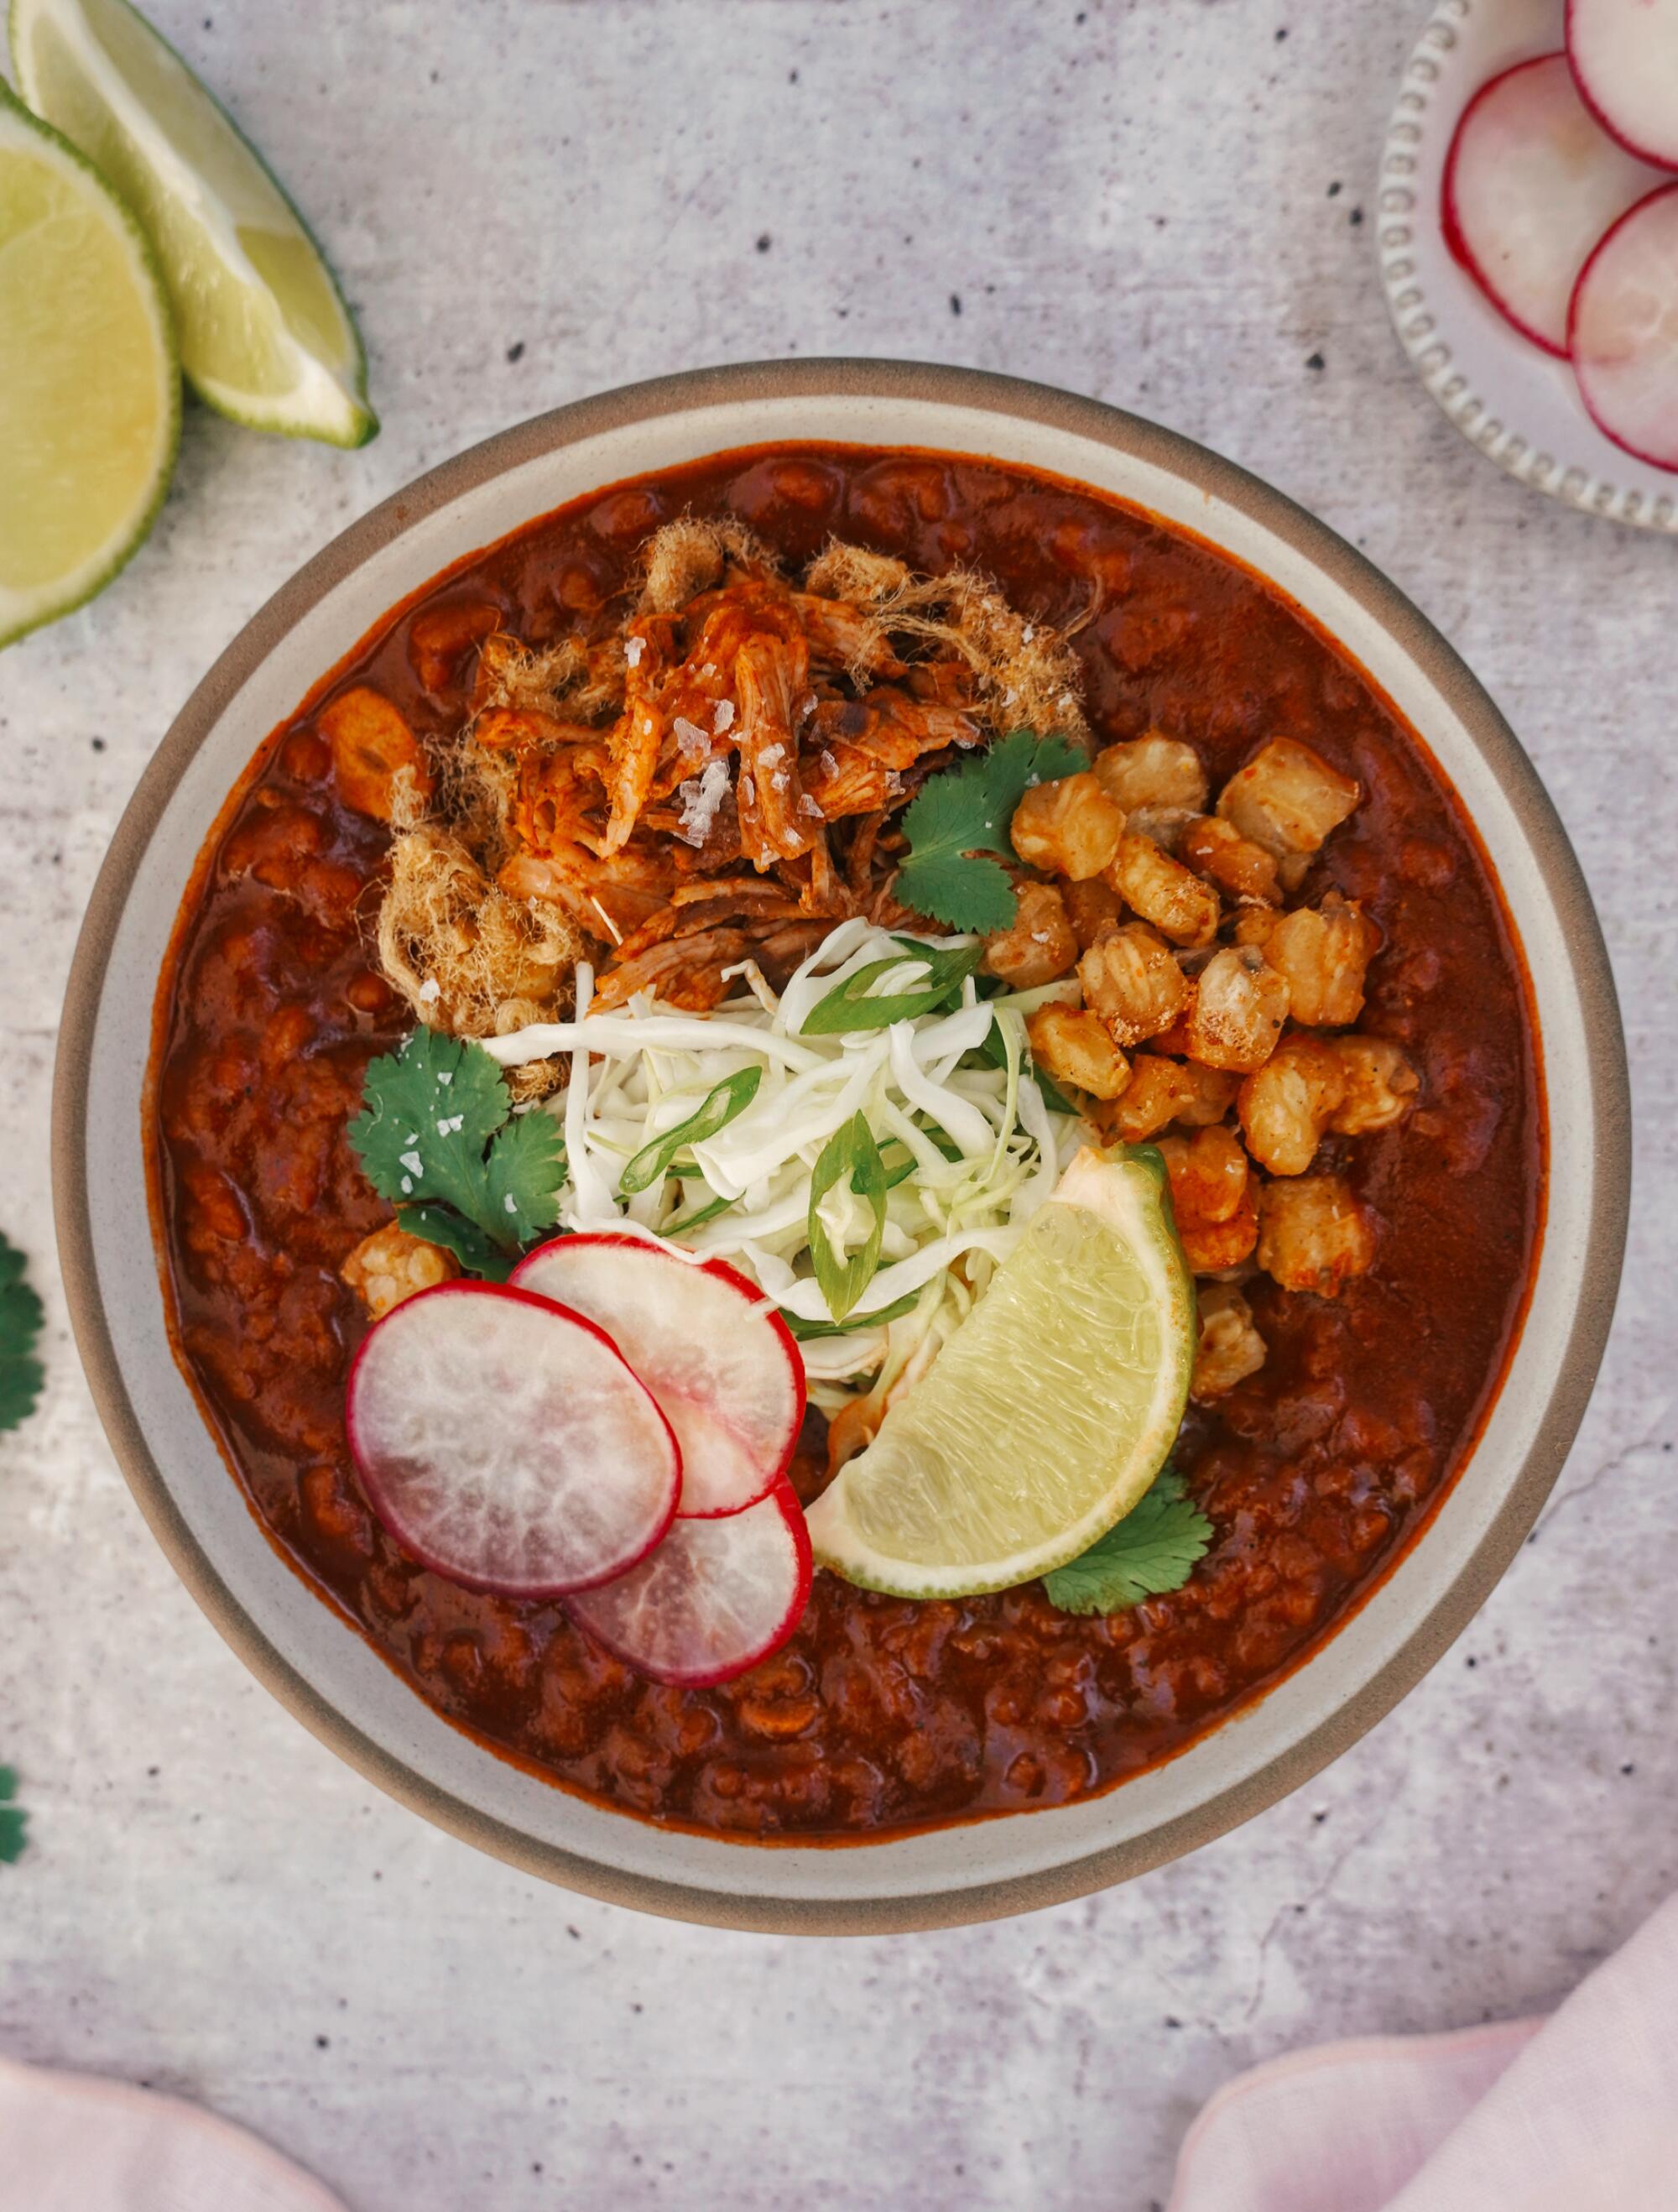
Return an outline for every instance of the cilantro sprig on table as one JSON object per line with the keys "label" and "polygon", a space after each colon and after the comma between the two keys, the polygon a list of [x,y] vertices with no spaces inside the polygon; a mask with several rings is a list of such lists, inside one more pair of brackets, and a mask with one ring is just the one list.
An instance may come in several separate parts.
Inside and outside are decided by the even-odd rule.
{"label": "cilantro sprig on table", "polygon": [[0,1863],[13,1863],[19,1858],[25,1846],[27,1814],[14,1802],[16,1787],[16,1775],[10,1767],[0,1765]]}
{"label": "cilantro sprig on table", "polygon": [[370,1063],[364,1079],[363,1109],[347,1133],[374,1189],[395,1206],[403,1227],[453,1252],[467,1271],[495,1280],[505,1279],[523,1246],[557,1219],[559,1195],[568,1175],[563,1137],[553,1117],[539,1110],[516,1116],[502,1071],[483,1047],[421,1027],[395,1052]]}
{"label": "cilantro sprig on table", "polygon": [[1128,1608],[1150,1595],[1167,1594],[1183,1586],[1212,1541],[1214,1528],[1188,1493],[1182,1476],[1168,1463],[1134,1509],[1080,1556],[1043,1577],[1049,1600],[1062,1611],[1079,1614],[1110,1613]]}
{"label": "cilantro sprig on table", "polygon": [[[35,1351],[45,1317],[40,1298],[24,1277],[25,1256],[0,1233],[0,1432],[15,1427],[33,1412],[43,1387],[44,1371]],[[15,1863],[25,1848],[27,1814],[15,1802],[17,1776],[10,1767],[0,1764],[0,1863]]]}
{"label": "cilantro sprig on table", "polygon": [[17,1426],[33,1410],[44,1382],[44,1372],[35,1351],[44,1317],[40,1298],[24,1278],[25,1257],[0,1233],[0,1431]]}
{"label": "cilantro sprig on table", "polygon": [[896,893],[904,905],[955,930],[985,934],[1010,927],[1016,918],[1017,897],[1003,860],[1016,858],[1008,836],[1008,823],[1027,789],[1041,782],[1057,781],[1088,767],[1088,756],[1067,740],[1019,729],[954,768],[929,779],[902,817],[910,850],[897,877]]}

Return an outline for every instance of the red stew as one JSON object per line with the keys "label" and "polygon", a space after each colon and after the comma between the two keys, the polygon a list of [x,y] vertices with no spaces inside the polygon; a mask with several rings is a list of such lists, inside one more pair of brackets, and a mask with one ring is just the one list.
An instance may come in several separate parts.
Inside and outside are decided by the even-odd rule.
{"label": "red stew", "polygon": [[[1472,1449],[1518,1327],[1541,1218],[1544,1135],[1529,1009],[1519,955],[1486,859],[1426,750],[1361,673],[1270,587],[1212,550],[1092,490],[978,459],[818,446],[743,451],[591,495],[464,563],[391,617],[261,750],[207,860],[160,992],[154,1139],[161,1232],[180,1354],[257,1512],[283,1551],[437,1711],[553,1779],[615,1807],[736,1837],[871,1838],[932,1822],[1062,1803],[1117,1783],[1185,1746],[1318,1646],[1416,1532]],[[389,695],[421,733],[459,726],[471,653],[449,676],[410,641],[421,612],[492,600],[526,640],[552,639],[620,588],[647,532],[685,509],[737,516],[799,563],[835,532],[936,572],[959,562],[990,573],[1021,609],[1055,624],[1094,607],[1078,638],[1092,726],[1103,744],[1157,727],[1194,742],[1218,785],[1268,735],[1298,737],[1363,784],[1364,803],[1322,855],[1320,883],[1363,902],[1384,932],[1362,1027],[1402,1042],[1423,1074],[1420,1106],[1401,1127],[1332,1153],[1380,1224],[1377,1264],[1334,1301],[1250,1286],[1268,1362],[1216,1407],[1191,1408],[1177,1458],[1219,1536],[1187,1587],[1107,1620],[1064,1616],[1037,1586],[962,1602],[898,1602],[819,1575],[806,1618],[787,1647],[738,1682],[702,1692],[654,1686],[598,1648],[558,1607],[467,1593],[406,1559],[367,1509],[344,1445],[345,1370],[365,1322],[337,1271],[351,1247],[386,1217],[344,1140],[366,1061],[406,1027],[370,956],[368,925],[389,831],[344,805],[313,713],[337,690],[367,682]],[[824,1461],[814,1432],[798,1469],[807,1499]]]}

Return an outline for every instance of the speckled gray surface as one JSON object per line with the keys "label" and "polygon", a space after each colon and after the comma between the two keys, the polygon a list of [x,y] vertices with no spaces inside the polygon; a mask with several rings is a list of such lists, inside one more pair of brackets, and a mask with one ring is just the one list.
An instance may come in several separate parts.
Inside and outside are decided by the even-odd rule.
{"label": "speckled gray surface", "polygon": [[[1418,24],[1379,2],[1295,9],[1285,0],[479,0],[468,10],[386,0],[157,0],[156,15],[270,153],[326,240],[364,322],[385,434],[356,456],[252,438],[192,410],[177,483],[153,542],[106,599],[0,659],[9,866],[0,879],[0,1221],[30,1249],[51,1309],[47,1402],[0,1450],[0,1749],[24,1774],[33,1845],[0,1880],[0,2051],[174,2087],[264,2130],[371,2212],[781,2206],[1158,2205],[1191,2111],[1239,2065],[1316,2036],[1452,2026],[1549,2004],[1678,1878],[1670,1246],[1678,1240],[1671,548],[1553,507],[1477,459],[1414,384],[1388,327],[1370,243],[1374,165],[1394,82]],[[1600,900],[1627,1012],[1639,1121],[1632,1255],[1614,1342],[1588,1425],[1540,1530],[1458,1648],[1386,1723],[1305,1792],[1189,1861],[1085,1904],[972,1931],[825,1945],[684,1929],[543,1890],[373,1796],[247,1679],[172,1577],[117,1476],[75,1364],[51,1261],[46,1117],[57,1013],[81,907],[123,801],[179,702],[239,625],[307,553],[416,470],[530,411],[610,384],[693,363],[794,351],[897,353],[1033,374],[1151,412],[1270,477],[1355,540],[1444,627],[1514,720],[1558,799]]]}

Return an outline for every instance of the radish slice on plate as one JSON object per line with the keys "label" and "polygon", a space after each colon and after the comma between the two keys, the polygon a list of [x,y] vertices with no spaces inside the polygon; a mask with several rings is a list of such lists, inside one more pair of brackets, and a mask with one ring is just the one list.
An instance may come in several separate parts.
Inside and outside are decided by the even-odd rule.
{"label": "radish slice on plate", "polygon": [[1446,243],[1493,305],[1524,335],[1558,356],[1567,351],[1568,304],[1581,266],[1608,226],[1658,181],[1658,175],[1614,142],[1598,125],[1579,96],[1566,54],[1556,53],[1520,64],[1493,78],[1474,96],[1458,124],[1444,172],[1442,216]]}
{"label": "radish slice on plate", "polygon": [[532,1254],[514,1270],[514,1283],[586,1316],[605,1330],[657,1401],[678,1439],[684,1461],[679,1517],[702,1517],[736,1513],[766,1495],[790,1463],[805,1409],[804,1374],[796,1344],[760,1289],[722,1261],[690,1261],[635,1237],[607,1232],[558,1237]]}
{"label": "radish slice on plate", "polygon": [[368,1334],[349,1377],[345,1417],[350,1446],[370,1504],[398,1541],[428,1567],[475,1589],[526,1598],[565,1595],[625,1571],[653,1549],[670,1526],[680,1486],[680,1449],[656,1403],[599,1328],[545,1300],[506,1286],[455,1282],[423,1291],[397,1306]]}
{"label": "radish slice on plate", "polygon": [[1631,454],[1661,468],[1678,470],[1678,182],[1650,195],[1626,214],[1602,240],[1584,267],[1572,298],[1569,341],[1575,375],[1587,410],[1605,434]]}
{"label": "radish slice on plate", "polygon": [[803,1513],[789,1485],[782,1480],[764,1498],[744,1510],[720,1517],[677,1520],[656,1550],[626,1574],[566,1601],[575,1620],[621,1659],[655,1681],[678,1686],[708,1686],[738,1676],[787,1641],[802,1614],[812,1580],[812,1553]]}
{"label": "radish slice on plate", "polygon": [[1669,170],[1678,169],[1678,0],[1568,0],[1566,34],[1568,53],[1582,95],[1606,130],[1631,153]]}

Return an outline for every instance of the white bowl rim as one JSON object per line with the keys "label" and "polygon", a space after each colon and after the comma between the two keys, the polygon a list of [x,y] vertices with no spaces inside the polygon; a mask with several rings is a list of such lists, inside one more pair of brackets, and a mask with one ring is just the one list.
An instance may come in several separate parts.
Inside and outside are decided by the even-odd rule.
{"label": "white bowl rim", "polygon": [[[88,904],[68,983],[53,1089],[52,1179],[60,1255],[74,1331],[102,1423],[143,1513],[188,1589],[246,1665],[314,1734],[378,1786],[448,1831],[528,1872],[593,1896],[688,1921],[781,1932],[872,1933],[957,1924],[1055,1904],[1129,1878],[1216,1837],[1304,1784],[1388,1712],[1456,1638],[1522,1546],[1560,1469],[1586,1407],[1612,1319],[1630,1201],[1631,1121],[1625,1049],[1608,954],[1583,876],[1559,817],[1527,755],[1476,678],[1432,625],[1365,556],[1279,491],[1187,438],[1101,403],[1016,379],[915,362],[844,359],[753,363],[686,372],[582,399],[515,426],[429,471],[346,529],[276,592],[204,676],[163,739],[121,820]],[[1476,1525],[1474,1540],[1371,1675],[1255,1767],[1137,1832],[1076,1853],[1009,1851],[1010,1871],[950,1881],[824,1883],[796,1893],[763,1875],[798,1856],[840,1869],[906,1849],[922,1836],[812,1852],[726,1840],[717,1876],[681,1881],[537,1837],[447,1787],[350,1718],[261,1628],[231,1590],[175,1495],[137,1415],[100,1292],[90,1196],[89,1096],[107,969],[136,876],[175,789],[234,696],[306,614],[369,558],[490,480],[589,438],[704,410],[737,410],[737,435],[709,440],[695,453],[749,447],[765,405],[798,402],[812,420],[773,439],[925,447],[912,439],[836,439],[818,427],[821,404],[860,400],[1043,427],[1110,450],[1165,476],[1257,531],[1355,604],[1381,641],[1445,702],[1517,829],[1553,921],[1585,1062],[1578,1110],[1589,1115],[1588,1188],[1567,1264],[1576,1299],[1540,1402],[1525,1417],[1525,1447]],[[1070,1813],[1139,1790],[1147,1775],[1074,1806],[931,1831],[946,1838],[1028,1827],[1044,1837]],[[1320,1668],[1346,1626],[1343,1620],[1285,1682]],[[1380,1581],[1387,1589],[1427,1542],[1432,1523]],[[674,1837],[633,1817],[606,1816],[640,1836]],[[1215,1744],[1241,1715],[1190,1747]],[[1553,1263],[1547,1238],[1534,1282]]]}

